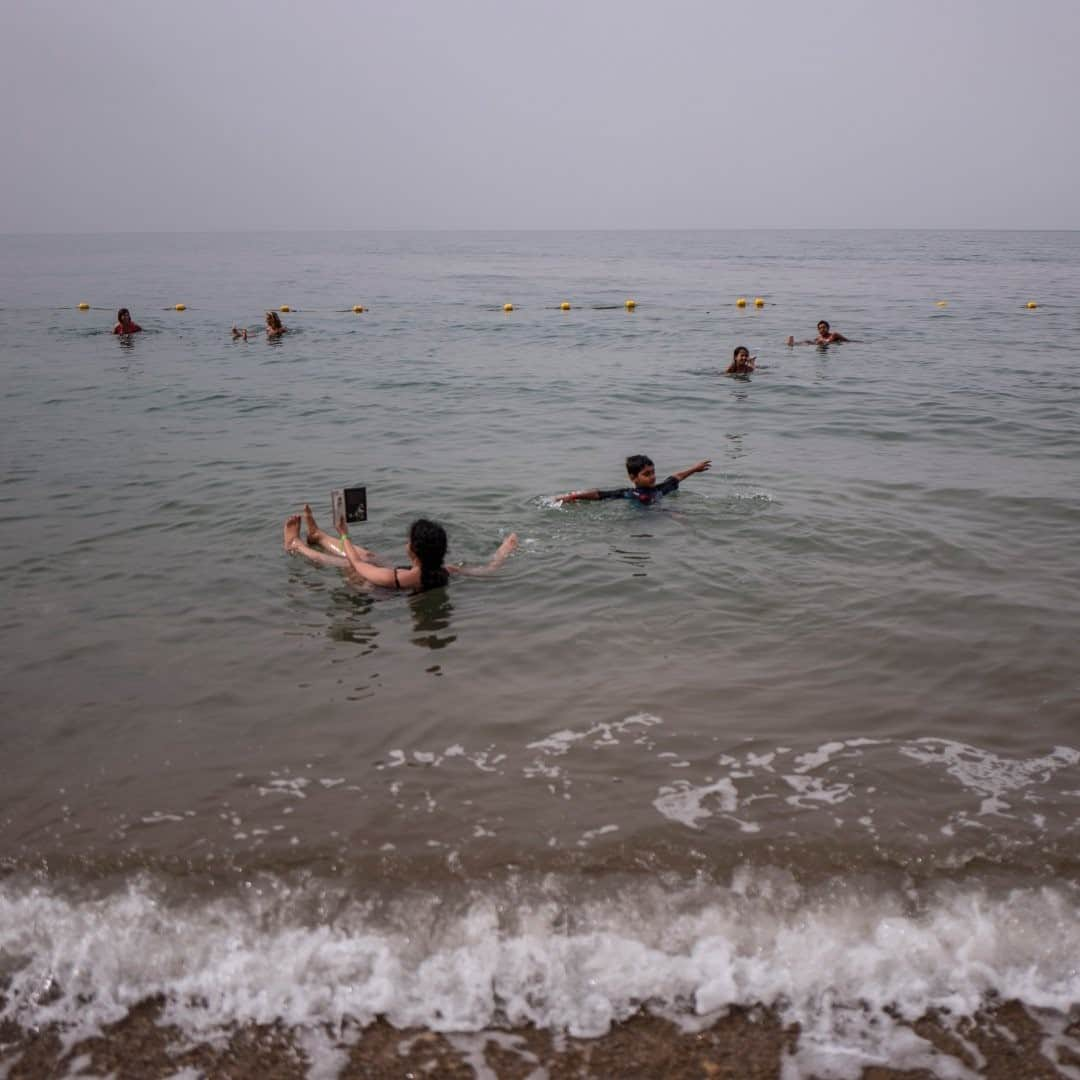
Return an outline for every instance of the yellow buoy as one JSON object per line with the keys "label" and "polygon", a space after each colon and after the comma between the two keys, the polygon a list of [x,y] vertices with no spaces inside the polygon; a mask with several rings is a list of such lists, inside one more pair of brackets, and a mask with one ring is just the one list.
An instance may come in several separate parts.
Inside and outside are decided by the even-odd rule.
{"label": "yellow buoy", "polygon": [[560,306],[560,310],[567,311],[571,309],[571,304],[567,301],[563,301]]}
{"label": "yellow buoy", "polygon": [[282,304],[279,309],[280,312],[285,313],[289,313],[291,309],[288,304]]}
{"label": "yellow buoy", "polygon": [[636,307],[636,301],[631,298],[626,300],[624,305],[627,310],[634,310]]}
{"label": "yellow buoy", "polygon": [[83,301],[78,303],[77,308],[82,311],[89,310],[90,306],[88,302]]}
{"label": "yellow buoy", "polygon": [[1039,305],[1033,300],[1029,300],[1025,306],[1029,309],[1036,309]]}
{"label": "yellow buoy", "polygon": [[735,302],[736,307],[741,308],[745,308],[747,303],[745,297],[739,297]]}
{"label": "yellow buoy", "polygon": [[352,312],[356,314],[364,313],[365,309],[362,305],[357,304],[352,307]]}
{"label": "yellow buoy", "polygon": [[178,312],[182,312],[186,310],[186,304],[182,303],[176,303],[174,309]]}
{"label": "yellow buoy", "polygon": [[504,303],[503,308],[504,312],[510,312],[514,310],[512,303]]}
{"label": "yellow buoy", "polygon": [[754,304],[755,308],[762,308],[766,305],[764,299],[760,297],[756,297],[754,300]]}
{"label": "yellow buoy", "polygon": [[947,302],[943,300],[940,300],[935,303],[935,306],[939,308],[943,308],[947,307]]}

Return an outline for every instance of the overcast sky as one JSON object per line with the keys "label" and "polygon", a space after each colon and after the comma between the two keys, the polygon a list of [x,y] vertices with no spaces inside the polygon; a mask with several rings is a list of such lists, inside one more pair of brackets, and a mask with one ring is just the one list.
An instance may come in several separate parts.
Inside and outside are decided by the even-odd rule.
{"label": "overcast sky", "polygon": [[304,5],[252,0],[167,4],[144,0],[3,0],[0,69],[5,105],[0,120],[0,232],[305,228],[470,228],[931,227],[1080,228],[1080,4],[1072,0],[809,0],[515,3],[511,0],[312,0]]}

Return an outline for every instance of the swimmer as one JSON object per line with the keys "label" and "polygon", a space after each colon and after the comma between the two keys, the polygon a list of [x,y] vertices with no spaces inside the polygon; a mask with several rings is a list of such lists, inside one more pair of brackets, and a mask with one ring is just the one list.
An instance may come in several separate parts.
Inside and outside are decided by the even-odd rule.
{"label": "swimmer", "polygon": [[233,340],[241,339],[247,342],[248,338],[248,331],[246,327],[241,329],[234,324],[231,329],[231,333]]}
{"label": "swimmer", "polygon": [[343,518],[338,524],[339,538],[334,538],[319,527],[309,505],[305,504],[303,513],[307,532],[307,544],[300,537],[300,515],[292,515],[285,522],[283,535],[285,552],[301,554],[317,565],[338,567],[371,584],[394,589],[421,592],[445,586],[451,576],[485,576],[498,570],[518,544],[517,533],[512,533],[503,541],[485,566],[444,565],[448,537],[442,526],[426,519],[414,520],[406,540],[406,551],[410,565],[401,567],[385,567],[375,554],[350,540]]}
{"label": "swimmer", "polygon": [[622,498],[633,500],[646,505],[654,503],[661,496],[676,491],[683,480],[696,473],[707,471],[711,466],[711,460],[703,460],[686,469],[669,476],[657,485],[655,466],[651,459],[645,455],[632,455],[626,459],[626,469],[633,487],[606,490],[594,489],[570,492],[556,497],[559,502],[589,501]]}
{"label": "swimmer", "polygon": [[266,312],[265,320],[268,338],[276,338],[287,332],[288,328],[282,323],[277,313],[271,310]]}
{"label": "swimmer", "polygon": [[749,374],[755,370],[756,357],[750,356],[748,348],[744,346],[735,347],[732,361],[723,374],[730,375],[738,375]]}
{"label": "swimmer", "polygon": [[129,310],[124,306],[117,311],[117,323],[114,327],[112,333],[115,335],[129,335],[134,333],[141,332],[142,328],[132,320]]}
{"label": "swimmer", "polygon": [[817,331],[818,335],[816,339],[809,339],[797,343],[793,335],[788,337],[787,346],[793,346],[797,344],[804,344],[822,346],[833,344],[844,343],[852,341],[836,331],[831,330],[830,325],[826,320],[820,320],[817,324]]}

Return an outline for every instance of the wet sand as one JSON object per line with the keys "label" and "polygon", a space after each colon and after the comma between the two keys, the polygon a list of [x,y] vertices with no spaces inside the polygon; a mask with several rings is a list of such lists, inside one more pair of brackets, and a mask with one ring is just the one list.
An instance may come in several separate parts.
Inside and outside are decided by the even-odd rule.
{"label": "wet sand", "polygon": [[[594,1040],[576,1039],[528,1028],[469,1035],[445,1035],[426,1030],[399,1030],[380,1020],[361,1031],[342,1031],[337,1046],[345,1062],[336,1074],[343,1080],[433,1077],[465,1080],[482,1074],[508,1080],[544,1075],[553,1080],[583,1077],[762,1080],[780,1077],[783,1058],[795,1050],[800,1035],[797,1026],[784,1027],[774,1010],[738,1008],[700,1033],[684,1032],[667,1020],[642,1013]],[[98,1036],[81,1040],[66,1050],[55,1026],[29,1032],[8,1021],[0,1025],[0,1070],[11,1080],[82,1075],[111,1076],[119,1080],[164,1080],[183,1070],[190,1076],[279,1080],[308,1077],[311,1067],[297,1033],[278,1025],[245,1025],[222,1033],[220,1041],[191,1044],[179,1029],[159,1023],[163,1001],[148,998]],[[990,1080],[1039,1080],[1069,1076],[1059,1067],[1079,1068],[1080,1058],[1049,1045],[1037,1020],[1017,1001],[989,1008],[954,1025],[964,1038],[958,1038],[937,1018],[927,1015],[911,1027],[947,1058]],[[864,1068],[861,1080],[935,1080],[936,1072],[877,1065]],[[1080,1036],[1080,1007],[1067,1020],[1066,1034]]]}

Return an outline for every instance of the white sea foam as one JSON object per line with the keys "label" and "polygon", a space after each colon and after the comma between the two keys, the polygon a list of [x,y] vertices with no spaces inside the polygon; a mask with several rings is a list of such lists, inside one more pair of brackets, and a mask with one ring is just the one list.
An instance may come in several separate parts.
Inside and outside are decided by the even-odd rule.
{"label": "white sea foam", "polygon": [[[743,870],[725,888],[690,882],[679,890],[652,885],[626,889],[618,900],[577,898],[570,903],[498,890],[448,907],[422,897],[387,919],[370,903],[338,896],[334,922],[315,926],[289,913],[306,910],[305,898],[280,886],[249,902],[219,900],[170,908],[147,882],[114,896],[78,901],[39,887],[0,886],[0,955],[10,979],[3,1015],[25,1025],[67,1021],[72,1039],[122,1017],[131,1005],[154,993],[166,995],[165,1017],[193,1037],[208,1037],[234,1022],[284,1022],[317,1041],[322,1024],[366,1023],[383,1014],[392,1024],[466,1033],[499,1024],[532,1024],[584,1036],[597,1036],[644,1004],[709,1018],[734,1005],[770,1004],[801,1027],[799,1058],[822,1076],[857,1076],[862,1064],[927,1062],[934,1052],[902,1024],[933,1008],[970,1016],[992,996],[1065,1013],[1080,997],[1080,912],[1076,890],[1064,885],[1024,888],[997,895],[975,885],[940,890],[920,897],[848,887],[810,893],[781,871]],[[1075,1044],[1064,1024],[1046,1032],[1059,1045]]]}
{"label": "white sea foam", "polygon": [[986,750],[950,740],[935,738],[924,738],[900,746],[901,753],[921,763],[941,765],[963,788],[973,791],[982,798],[979,815],[1011,816],[1008,812],[1012,807],[1006,796],[1047,782],[1057,771],[1080,763],[1080,751],[1060,745],[1042,757],[1017,760],[1006,759]]}

